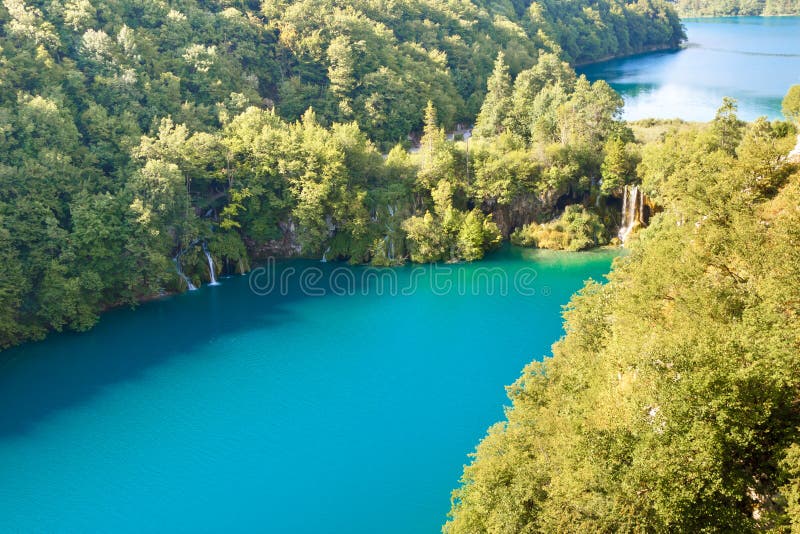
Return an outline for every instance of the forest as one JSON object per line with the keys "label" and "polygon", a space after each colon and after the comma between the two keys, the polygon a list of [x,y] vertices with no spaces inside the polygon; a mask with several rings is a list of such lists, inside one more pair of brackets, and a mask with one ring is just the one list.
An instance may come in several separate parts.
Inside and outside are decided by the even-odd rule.
{"label": "forest", "polygon": [[[0,10],[0,208],[0,348],[44,336],[50,330],[90,328],[103,309],[177,291],[209,279],[206,250],[220,271],[242,272],[269,255],[321,257],[386,265],[404,261],[476,260],[519,226],[556,215],[558,198],[596,189],[607,139],[630,139],[618,117],[621,101],[607,85],[576,78],[570,65],[611,56],[679,46],[685,35],[674,10],[661,0],[574,2],[401,1],[386,9],[383,2],[318,0],[246,2],[55,0],[3,0]],[[446,132],[477,121],[475,139],[449,140]]]}
{"label": "forest", "polygon": [[[676,126],[643,148],[637,170],[646,194],[665,209],[626,245],[631,253],[616,260],[607,284],[590,281],[564,309],[566,335],[554,345],[552,357],[530,364],[508,391],[512,404],[506,420],[492,427],[464,472],[461,487],[454,492],[450,521],[444,526],[444,533],[507,532],[795,532],[800,526],[800,417],[798,410],[800,323],[800,166],[786,157],[795,141],[791,125],[759,119],[747,125],[736,118],[734,101],[726,100],[712,124]],[[784,101],[784,114],[795,122],[800,118],[800,86],[795,86]]]}
{"label": "forest", "polygon": [[[800,170],[788,157],[800,122],[800,85],[791,89],[784,102],[785,121],[739,121],[735,100],[725,99],[711,123],[627,124],[621,117],[623,100],[608,84],[576,75],[574,66],[606,58],[679,47],[686,38],[674,5],[663,0],[540,0],[395,0],[274,0],[231,2],[180,0],[2,0],[0,22],[0,349],[65,329],[88,330],[103,310],[189,289],[222,273],[242,273],[269,257],[300,256],[383,266],[412,262],[475,262],[506,239],[523,246],[579,250],[615,242],[628,189],[636,185],[653,208],[648,226],[633,232],[606,283],[589,282],[564,310],[566,333],[543,362],[532,362],[508,391],[512,406],[480,443],[453,496],[445,534],[571,531],[611,532],[788,531],[800,529],[800,210]],[[767,2],[676,5],[683,14],[769,14],[795,11],[797,5]]]}

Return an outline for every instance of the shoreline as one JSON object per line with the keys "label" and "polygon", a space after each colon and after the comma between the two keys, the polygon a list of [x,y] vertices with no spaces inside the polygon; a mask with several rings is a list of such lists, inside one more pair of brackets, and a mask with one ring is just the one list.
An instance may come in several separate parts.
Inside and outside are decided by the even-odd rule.
{"label": "shoreline", "polygon": [[800,17],[800,13],[795,13],[793,14],[772,14],[766,15],[762,14],[756,15],[703,15],[679,16],[682,21],[689,19],[700,19],[723,18],[729,19],[736,18],[775,18],[796,17]]}
{"label": "shoreline", "polygon": [[610,55],[586,62],[576,63],[571,64],[572,67],[576,69],[618,59],[630,58],[636,56],[645,55],[657,52],[665,52],[672,51],[676,52],[685,49],[685,44],[683,43],[677,46],[667,45],[655,45],[633,53],[618,55]]}
{"label": "shoreline", "polygon": [[[135,308],[142,304],[192,292],[187,290],[179,291],[167,291],[165,290],[158,293],[137,297],[131,302],[119,301],[103,305],[97,313],[99,320],[102,315],[110,311],[125,307]],[[581,254],[623,248],[612,244],[601,245],[577,251],[571,251],[560,249],[552,249],[536,247],[529,247],[512,244],[510,240],[504,240],[503,244],[521,249],[530,250],[545,250],[554,252],[571,253]],[[319,260],[319,258],[311,258],[300,256],[281,256],[275,257],[275,261],[299,260],[297,259]],[[390,268],[401,267],[407,265],[429,265],[429,263],[416,263],[409,260],[395,265],[383,266],[380,268]],[[355,265],[346,264],[353,267],[364,266],[370,266],[369,262]],[[205,283],[197,287],[198,292],[209,284]],[[485,259],[481,259],[476,261],[467,263],[481,263]],[[30,342],[27,341],[14,346],[18,346]],[[456,263],[464,263],[466,262],[460,261]],[[251,274],[248,272],[241,275]],[[0,349],[1,352],[7,349]],[[51,331],[48,336],[54,332]]]}

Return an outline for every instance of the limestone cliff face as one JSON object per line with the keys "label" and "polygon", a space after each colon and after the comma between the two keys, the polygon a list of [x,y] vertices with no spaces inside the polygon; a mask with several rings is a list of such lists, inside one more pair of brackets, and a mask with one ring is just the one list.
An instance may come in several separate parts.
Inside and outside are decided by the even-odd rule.
{"label": "limestone cliff face", "polygon": [[491,214],[494,221],[498,226],[504,239],[508,239],[514,230],[536,221],[548,220],[555,216],[559,208],[559,200],[565,195],[566,191],[548,191],[539,195],[529,194],[518,197],[508,204],[496,204],[492,206],[484,206],[484,210]]}
{"label": "limestone cliff face", "polygon": [[246,245],[251,256],[257,259],[265,259],[269,257],[286,258],[296,257],[300,255],[302,251],[301,247],[297,239],[297,230],[296,223],[290,218],[279,223],[281,234],[280,238],[263,242],[258,242],[247,239]]}

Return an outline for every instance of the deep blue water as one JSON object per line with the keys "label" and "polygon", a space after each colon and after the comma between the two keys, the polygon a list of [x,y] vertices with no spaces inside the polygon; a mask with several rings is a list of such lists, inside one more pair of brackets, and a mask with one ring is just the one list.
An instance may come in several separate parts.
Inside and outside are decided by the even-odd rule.
{"label": "deep blue water", "polygon": [[[251,291],[248,277],[225,278],[220,285],[104,315],[96,328],[83,334],[62,334],[0,354],[0,532],[140,532],[437,533],[449,508],[449,497],[471,452],[490,424],[503,418],[505,390],[528,361],[542,357],[561,334],[560,308],[588,277],[602,279],[614,253],[552,253],[506,248],[483,262],[452,267],[452,272],[410,266],[381,272],[396,277],[397,289],[384,280],[382,295],[373,279],[362,285],[365,269],[303,261],[280,263],[275,272],[295,272],[285,290],[260,296]],[[297,275],[306,272],[305,285],[328,294],[314,297],[300,290]],[[504,297],[500,279],[486,280],[500,272],[506,272],[510,285]]]}
{"label": "deep blue water", "polygon": [[800,17],[732,17],[725,18],[684,19],[688,37],[687,48],[676,52],[659,52],[604,62],[578,69],[592,80],[605,79],[624,97],[626,103],[624,117],[629,120],[648,118],[679,118],[695,121],[707,121],[712,119],[724,96],[738,99],[740,118],[750,121],[763,115],[771,119],[781,118],[781,100],[791,85],[800,83]]}

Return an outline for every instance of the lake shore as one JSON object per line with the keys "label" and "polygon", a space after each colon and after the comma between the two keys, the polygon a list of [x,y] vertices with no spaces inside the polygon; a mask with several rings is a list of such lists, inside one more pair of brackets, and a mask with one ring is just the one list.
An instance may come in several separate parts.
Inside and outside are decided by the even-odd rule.
{"label": "lake shore", "polygon": [[631,58],[650,54],[656,52],[679,51],[686,47],[683,45],[675,46],[663,45],[656,46],[648,47],[642,50],[628,54],[618,55],[612,55],[604,56],[588,62],[572,63],[573,68],[579,68],[602,63],[613,60]]}

